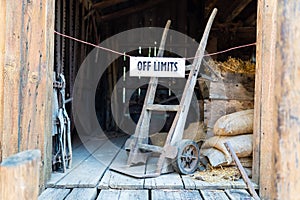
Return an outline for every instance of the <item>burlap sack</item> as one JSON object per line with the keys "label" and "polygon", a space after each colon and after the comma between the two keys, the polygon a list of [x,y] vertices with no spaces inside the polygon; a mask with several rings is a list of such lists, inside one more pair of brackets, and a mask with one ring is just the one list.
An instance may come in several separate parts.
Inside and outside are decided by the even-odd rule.
{"label": "burlap sack", "polygon": [[[246,135],[228,136],[216,136],[212,137],[205,141],[201,147],[200,153],[205,156],[211,155],[210,151],[214,149],[214,148],[220,151],[225,155],[225,159],[228,165],[229,164],[233,162],[232,158],[230,154],[227,150],[224,144],[224,143],[228,141],[232,144],[233,149],[239,158],[246,157],[250,156],[252,153],[252,147],[253,135],[251,134],[244,134]],[[224,159],[220,157],[220,159],[216,158],[214,159],[218,160],[220,160]],[[217,161],[218,164],[220,164],[220,161]]]}
{"label": "burlap sack", "polygon": [[255,110],[251,109],[250,110],[246,110],[237,112],[227,115],[220,117],[215,124],[214,127],[213,132],[214,130],[214,135],[219,136],[230,136],[243,134],[248,133],[252,133],[253,131],[253,121],[254,111]]}

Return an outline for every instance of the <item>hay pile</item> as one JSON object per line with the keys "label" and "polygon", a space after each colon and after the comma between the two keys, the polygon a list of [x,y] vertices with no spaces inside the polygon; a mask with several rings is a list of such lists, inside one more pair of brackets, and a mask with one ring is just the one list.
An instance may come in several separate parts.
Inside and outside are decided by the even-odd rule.
{"label": "hay pile", "polygon": [[240,180],[241,176],[237,167],[233,166],[234,167],[221,167],[213,168],[203,171],[199,171],[195,172],[193,178],[197,179],[198,180],[209,182],[224,182],[228,181],[228,182]]}
{"label": "hay pile", "polygon": [[220,72],[227,72],[240,73],[255,74],[255,63],[253,63],[250,61],[244,61],[238,58],[234,58],[230,57],[225,62],[221,62],[210,60],[209,59],[208,63],[215,71]]}

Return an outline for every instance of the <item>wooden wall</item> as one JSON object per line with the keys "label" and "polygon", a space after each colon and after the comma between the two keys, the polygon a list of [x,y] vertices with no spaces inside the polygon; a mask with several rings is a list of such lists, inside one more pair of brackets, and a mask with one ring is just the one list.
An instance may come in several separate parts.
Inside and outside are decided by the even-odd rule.
{"label": "wooden wall", "polygon": [[300,100],[300,57],[298,56],[300,44],[300,26],[299,22],[300,12],[300,2],[293,1],[259,0],[258,22],[257,61],[255,109],[254,150],[254,178],[259,181],[260,189],[260,194],[262,199],[300,199],[299,193],[300,189],[300,168],[299,164],[300,156],[300,120],[299,122],[300,110],[299,104]]}
{"label": "wooden wall", "polygon": [[40,149],[42,153],[40,184],[43,188],[44,180],[49,177],[51,170],[51,148],[52,98],[53,62],[53,48],[54,8],[54,1],[49,0],[33,1],[14,1],[0,0],[0,22],[1,26],[0,39],[0,106],[0,132],[1,140],[0,147],[1,153],[0,160],[18,152],[29,149]]}

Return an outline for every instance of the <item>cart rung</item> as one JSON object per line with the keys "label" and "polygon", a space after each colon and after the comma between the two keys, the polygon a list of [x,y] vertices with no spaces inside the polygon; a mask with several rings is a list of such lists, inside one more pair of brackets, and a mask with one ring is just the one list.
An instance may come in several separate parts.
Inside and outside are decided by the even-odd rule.
{"label": "cart rung", "polygon": [[180,107],[179,105],[166,105],[154,104],[150,104],[146,106],[147,111],[148,110],[163,111],[178,111]]}
{"label": "cart rung", "polygon": [[152,145],[146,144],[140,144],[139,147],[139,149],[148,150],[148,151],[161,153],[163,150],[163,148],[159,146]]}

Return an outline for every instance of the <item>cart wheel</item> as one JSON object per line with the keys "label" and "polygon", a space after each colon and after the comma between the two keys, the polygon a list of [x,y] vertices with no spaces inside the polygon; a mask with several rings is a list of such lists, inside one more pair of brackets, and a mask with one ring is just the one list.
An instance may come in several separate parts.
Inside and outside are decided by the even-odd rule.
{"label": "cart wheel", "polygon": [[184,174],[190,174],[194,173],[198,166],[199,160],[199,148],[195,141],[185,139],[176,143],[177,149],[178,147],[178,152],[176,157],[172,163],[175,170],[176,171],[179,173]]}

